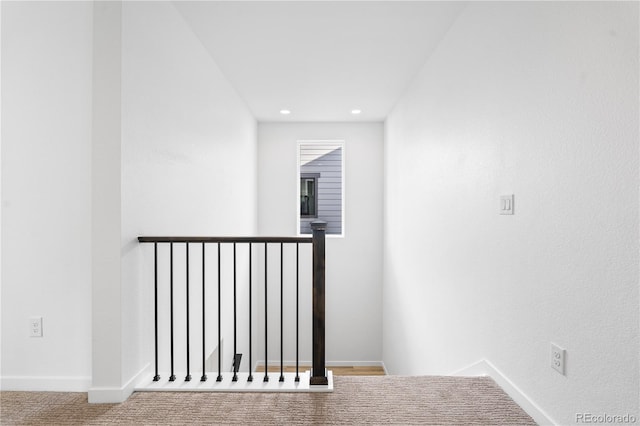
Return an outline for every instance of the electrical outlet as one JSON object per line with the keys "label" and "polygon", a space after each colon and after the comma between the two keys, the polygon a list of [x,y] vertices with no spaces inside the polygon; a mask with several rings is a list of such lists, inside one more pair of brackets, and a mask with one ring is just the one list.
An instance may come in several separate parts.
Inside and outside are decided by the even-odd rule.
{"label": "electrical outlet", "polygon": [[565,359],[566,351],[553,343],[551,343],[551,367],[560,373],[560,374],[565,375]]}
{"label": "electrical outlet", "polygon": [[29,336],[32,337],[42,337],[43,335],[42,324],[42,317],[30,317],[29,320]]}

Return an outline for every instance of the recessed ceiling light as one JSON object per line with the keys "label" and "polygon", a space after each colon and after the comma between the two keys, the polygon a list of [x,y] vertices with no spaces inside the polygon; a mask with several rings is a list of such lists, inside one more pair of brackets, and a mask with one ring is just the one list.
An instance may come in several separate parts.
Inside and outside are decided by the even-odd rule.
{"label": "recessed ceiling light", "polygon": [[292,112],[290,110],[284,109],[279,111],[281,112],[280,113],[284,115],[288,115]]}
{"label": "recessed ceiling light", "polygon": [[355,109],[351,111],[352,114],[357,115],[361,113],[361,110],[357,109]]}

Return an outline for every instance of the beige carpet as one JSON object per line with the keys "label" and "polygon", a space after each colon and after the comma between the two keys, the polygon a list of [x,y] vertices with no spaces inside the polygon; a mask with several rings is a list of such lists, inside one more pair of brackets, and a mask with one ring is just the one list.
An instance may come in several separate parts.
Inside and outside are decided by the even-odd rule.
{"label": "beige carpet", "polygon": [[533,420],[518,406],[489,378],[436,377],[432,376],[418,377],[386,376],[378,377],[334,377],[335,389],[334,393],[180,393],[158,392],[135,393],[123,404],[88,404],[84,393],[0,392],[0,424],[5,425],[51,425],[118,424],[131,425],[154,424],[189,425],[220,424],[302,425],[377,424],[409,425],[414,424],[467,425],[534,425]]}

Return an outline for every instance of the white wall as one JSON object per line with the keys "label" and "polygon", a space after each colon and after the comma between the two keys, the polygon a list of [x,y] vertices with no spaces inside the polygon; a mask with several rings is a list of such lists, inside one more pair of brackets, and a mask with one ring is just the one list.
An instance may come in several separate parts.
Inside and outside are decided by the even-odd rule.
{"label": "white wall", "polygon": [[[149,287],[151,260],[134,238],[144,234],[245,235],[256,234],[256,122],[197,39],[170,3],[123,4],[122,16],[122,45],[105,41],[111,36],[117,37],[120,29],[104,28],[120,11],[104,5],[96,16],[97,54],[93,57],[94,19],[92,3],[14,3],[2,3],[2,123],[2,151],[2,389],[88,390],[92,376],[92,354],[96,363],[93,386],[105,396],[121,395],[129,380],[151,360]],[[122,281],[97,287],[106,297],[96,297],[92,307],[92,216],[95,237],[105,236],[100,223],[121,226]],[[92,215],[92,183],[95,213],[114,205],[106,199],[100,183],[108,182],[109,200],[122,191],[122,211],[113,215]],[[27,338],[27,317],[34,315],[44,316],[44,338]],[[110,337],[123,347],[114,357],[104,352]],[[92,151],[92,110],[95,129]],[[97,257],[108,262],[110,252]],[[93,60],[99,71],[92,75]],[[115,169],[116,179],[107,178]],[[122,72],[117,59],[122,56]]]}
{"label": "white wall", "polygon": [[[256,122],[202,45],[171,4],[167,2],[125,2],[123,6],[122,71],[122,259],[123,319],[125,376],[130,377],[153,358],[153,274],[153,245],[142,246],[137,243],[137,236],[204,235],[254,235],[257,231],[256,208]],[[192,366],[200,366],[199,323],[193,320]],[[184,342],[184,315],[176,313],[177,342]],[[163,334],[161,361],[168,370],[168,336]],[[176,306],[184,306],[184,283],[176,282]],[[184,350],[176,348],[176,370],[184,370]],[[167,313],[168,283],[162,281],[162,307]],[[192,281],[200,283],[199,267],[193,266]],[[184,244],[176,248],[176,260],[184,258]],[[194,265],[200,261],[200,247],[192,251]],[[199,297],[199,285],[193,284],[192,297]],[[177,267],[176,277],[184,278],[184,267]],[[163,280],[168,278],[168,263],[164,263]],[[209,339],[207,352],[212,350],[213,339]],[[192,299],[192,306],[199,306],[198,299]],[[168,256],[168,248],[163,248],[162,256]],[[216,323],[209,323],[212,334]],[[215,273],[209,270],[208,275],[212,280]],[[208,255],[215,256],[212,248]]]}
{"label": "white wall", "polygon": [[[382,123],[259,123],[258,130],[258,226],[260,235],[297,235],[296,220],[298,202],[297,185],[297,140],[343,140],[345,161],[345,237],[328,238],[326,244],[326,358],[328,363],[344,362],[351,364],[380,362],[382,353],[381,345],[382,207],[382,164],[383,128]],[[301,342],[301,360],[311,361],[310,338]],[[304,300],[310,300],[310,293],[304,292]],[[289,319],[293,313],[284,312]],[[280,322],[275,318],[269,323]],[[311,289],[301,287],[303,292]]]}
{"label": "white wall", "polygon": [[[2,2],[2,266],[2,389],[57,390],[87,390],[91,375],[91,91],[92,75],[92,3],[58,3]],[[43,338],[28,338],[28,321],[29,316],[43,316]]]}
{"label": "white wall", "polygon": [[122,345],[123,328],[120,247],[121,219],[121,31],[122,13],[120,2],[96,2],[94,6],[93,47],[93,89],[91,178],[92,208],[92,248],[92,386],[89,392],[89,402],[102,402],[110,398],[96,396],[96,389],[120,389],[123,380]]}
{"label": "white wall", "polygon": [[[482,359],[489,360],[559,424],[574,423],[576,413],[638,415],[639,372],[638,261],[638,139],[638,3],[479,3],[466,8],[386,121],[385,163],[384,362],[393,374],[446,374]],[[550,368],[550,341],[567,349],[566,378]],[[499,195],[515,193],[515,216],[498,216]]]}
{"label": "white wall", "polygon": [[[2,305],[2,236],[2,207],[1,203],[2,197],[2,129],[2,104],[1,100],[2,98],[1,91],[2,61],[1,62],[2,54],[2,8],[0,5],[0,308]],[[2,315],[0,315],[0,345],[2,341]],[[0,378],[2,375],[2,351],[0,348]],[[0,392],[2,389],[2,380],[0,380]]]}

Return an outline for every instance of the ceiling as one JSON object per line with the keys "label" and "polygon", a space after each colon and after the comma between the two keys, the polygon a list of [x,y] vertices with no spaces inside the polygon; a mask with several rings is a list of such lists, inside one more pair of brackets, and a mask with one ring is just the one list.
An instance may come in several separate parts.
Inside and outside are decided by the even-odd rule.
{"label": "ceiling", "polygon": [[[398,1],[260,1],[256,2],[234,1],[175,1],[174,5],[183,16],[224,74],[260,122],[281,121],[383,121],[389,112],[453,23],[464,6],[462,2]],[[284,109],[291,110],[286,117],[279,112]],[[352,115],[352,109],[362,110],[359,115]]]}

